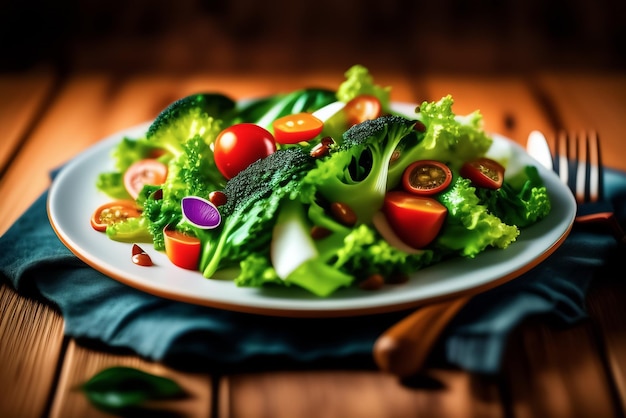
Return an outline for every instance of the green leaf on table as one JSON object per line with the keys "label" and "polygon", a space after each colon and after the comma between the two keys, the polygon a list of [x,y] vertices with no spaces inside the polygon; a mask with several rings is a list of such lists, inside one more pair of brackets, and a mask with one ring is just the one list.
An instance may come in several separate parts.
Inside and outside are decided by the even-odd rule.
{"label": "green leaf on table", "polygon": [[90,402],[97,408],[110,412],[121,412],[141,407],[146,401],[182,398],[187,394],[174,380],[164,377],[155,375],[130,367],[117,366],[102,370],[80,387]]}

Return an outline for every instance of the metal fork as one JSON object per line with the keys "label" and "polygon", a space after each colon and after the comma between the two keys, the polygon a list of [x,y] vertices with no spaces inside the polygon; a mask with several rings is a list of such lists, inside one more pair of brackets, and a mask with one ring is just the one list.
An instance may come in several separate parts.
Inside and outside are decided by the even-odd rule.
{"label": "metal fork", "polygon": [[610,204],[604,200],[603,191],[603,165],[601,160],[600,141],[596,131],[586,131],[574,132],[560,131],[557,136],[555,164],[554,168],[564,184],[568,185],[575,197],[578,207],[577,215],[575,220],[576,224],[605,225],[620,243],[626,243],[626,234],[615,217]]}

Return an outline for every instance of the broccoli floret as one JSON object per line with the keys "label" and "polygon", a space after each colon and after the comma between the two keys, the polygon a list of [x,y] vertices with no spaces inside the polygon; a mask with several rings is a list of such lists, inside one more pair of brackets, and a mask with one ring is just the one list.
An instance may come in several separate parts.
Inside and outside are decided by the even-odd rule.
{"label": "broccoli floret", "polygon": [[268,252],[272,229],[270,224],[275,222],[275,214],[283,198],[297,199],[299,195],[300,180],[314,165],[314,160],[303,148],[293,147],[278,150],[266,157],[256,161],[227,182],[224,191],[228,202],[219,208],[222,218],[222,224],[214,230],[198,231],[198,235],[203,243],[203,252],[200,263],[200,270],[205,277],[210,277],[219,269],[230,266],[253,252]]}
{"label": "broccoli floret", "polygon": [[335,146],[330,155],[317,161],[317,166],[304,177],[303,182],[313,188],[328,202],[341,202],[351,208],[357,216],[357,223],[369,223],[374,215],[383,205],[386,190],[388,169],[397,145],[406,137],[415,135],[414,126],[415,122],[399,116],[389,115],[355,125],[345,132],[341,143]]}
{"label": "broccoli floret", "polygon": [[[146,136],[148,141],[165,149],[175,155],[184,152],[182,145],[188,140],[197,136],[205,138],[216,132],[215,121],[228,122],[234,117],[236,103],[228,97],[221,94],[201,93],[190,95],[177,100],[162,110],[149,127]],[[219,126],[217,132],[219,133]]]}

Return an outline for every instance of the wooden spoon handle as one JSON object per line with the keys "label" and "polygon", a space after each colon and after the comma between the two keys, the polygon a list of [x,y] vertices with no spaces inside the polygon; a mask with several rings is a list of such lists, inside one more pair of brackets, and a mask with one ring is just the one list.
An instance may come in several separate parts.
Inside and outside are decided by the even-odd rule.
{"label": "wooden spoon handle", "polygon": [[421,370],[428,356],[439,337],[448,324],[462,307],[470,300],[472,296],[462,296],[451,300],[424,306],[394,325],[382,334],[376,341],[373,348],[374,360],[382,371],[402,377],[407,377],[413,375]]}

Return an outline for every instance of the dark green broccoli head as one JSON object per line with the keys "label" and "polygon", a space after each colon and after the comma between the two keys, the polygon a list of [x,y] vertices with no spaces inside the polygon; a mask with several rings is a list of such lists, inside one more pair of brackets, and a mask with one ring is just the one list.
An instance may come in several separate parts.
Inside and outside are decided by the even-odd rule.
{"label": "dark green broccoli head", "polygon": [[416,122],[397,115],[387,115],[374,119],[365,121],[355,125],[348,129],[343,135],[341,144],[339,150],[347,150],[356,146],[369,145],[375,145],[384,149],[390,140],[395,142],[399,132],[401,132],[402,137],[406,136],[406,128],[414,125]]}
{"label": "dark green broccoli head", "polygon": [[271,237],[271,227],[276,221],[276,213],[286,196],[298,192],[301,184],[300,180],[309,169],[314,166],[314,159],[301,147],[293,147],[278,150],[268,156],[253,163],[228,181],[224,189],[227,199],[227,203],[219,207],[222,218],[222,223],[219,228],[201,233],[201,239],[204,243],[204,248],[200,263],[200,269],[206,277],[210,277],[217,269],[238,261],[253,251],[268,250]]}
{"label": "dark green broccoli head", "polygon": [[306,174],[315,165],[314,160],[303,148],[297,147],[280,149],[266,157],[256,161],[227,182],[224,191],[227,197],[227,203],[219,209],[226,216],[254,202],[266,198],[271,194],[278,191],[283,195],[299,184],[298,180]]}

